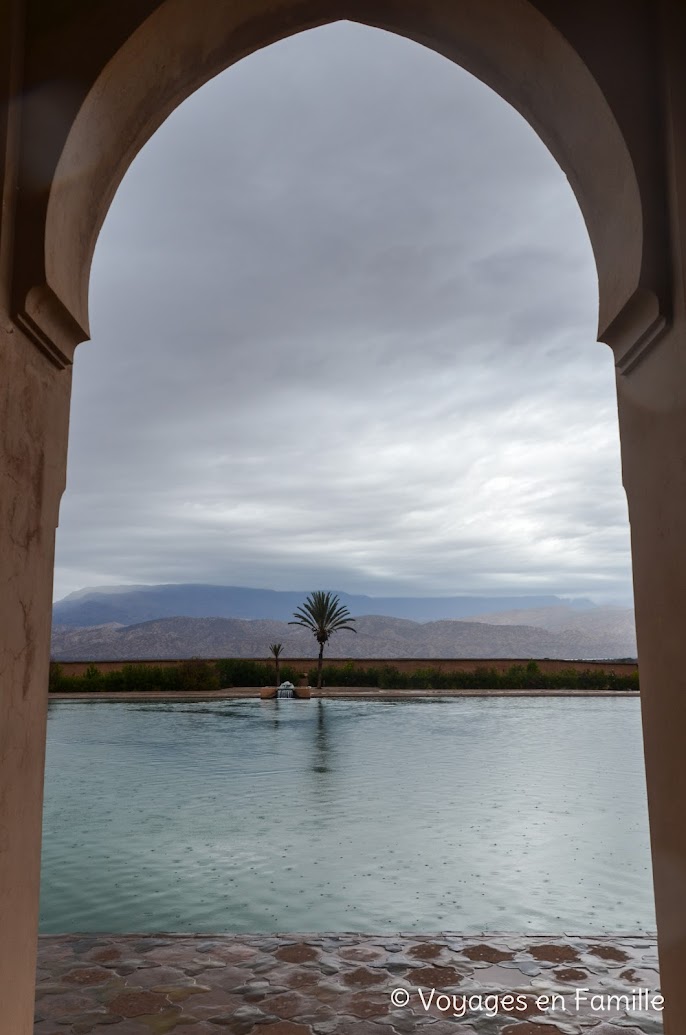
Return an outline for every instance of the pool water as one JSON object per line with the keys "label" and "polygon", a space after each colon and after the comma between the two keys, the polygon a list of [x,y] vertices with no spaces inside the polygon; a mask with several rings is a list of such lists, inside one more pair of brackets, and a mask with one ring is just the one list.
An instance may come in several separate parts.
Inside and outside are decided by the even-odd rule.
{"label": "pool water", "polygon": [[622,698],[463,698],[383,701],[238,701],[162,703],[52,702],[49,711],[40,925],[43,932],[127,932],[401,931],[634,932],[655,930],[638,700]]}

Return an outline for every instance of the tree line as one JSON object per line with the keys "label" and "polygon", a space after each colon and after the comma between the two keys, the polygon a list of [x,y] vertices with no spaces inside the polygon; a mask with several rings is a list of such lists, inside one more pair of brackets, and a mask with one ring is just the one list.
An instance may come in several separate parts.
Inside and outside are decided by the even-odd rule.
{"label": "tree line", "polygon": [[[417,690],[483,689],[534,689],[639,690],[638,672],[622,675],[597,668],[583,670],[569,669],[551,673],[543,672],[535,661],[523,665],[514,665],[505,671],[478,665],[472,669],[450,672],[442,671],[439,665],[419,668],[410,672],[400,670],[391,663],[376,667],[349,663],[323,666],[321,674],[314,664],[306,673],[290,664],[281,664],[279,678],[297,684],[304,675],[309,685],[315,685],[320,674],[323,686]],[[66,675],[58,663],[51,664],[49,690],[53,692],[108,692],[131,691],[153,692],[192,691],[200,692],[239,687],[259,687],[276,684],[274,664],[244,659],[225,659],[214,661],[192,659],[173,666],[126,664],[116,671],[102,672],[93,663],[82,676]]]}

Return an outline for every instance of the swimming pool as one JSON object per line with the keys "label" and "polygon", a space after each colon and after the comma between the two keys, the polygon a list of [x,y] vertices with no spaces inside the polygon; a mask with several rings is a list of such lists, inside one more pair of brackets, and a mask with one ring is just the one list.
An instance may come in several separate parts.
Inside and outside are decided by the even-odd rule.
{"label": "swimming pool", "polygon": [[182,931],[512,931],[597,933],[655,930],[638,699],[620,698],[463,698],[383,701],[341,700],[148,703],[52,702],[49,711],[41,901],[41,931]]}

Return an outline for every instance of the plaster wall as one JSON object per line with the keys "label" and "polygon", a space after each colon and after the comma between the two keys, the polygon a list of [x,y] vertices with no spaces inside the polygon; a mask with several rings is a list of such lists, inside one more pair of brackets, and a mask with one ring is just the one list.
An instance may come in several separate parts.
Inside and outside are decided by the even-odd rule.
{"label": "plaster wall", "polygon": [[629,504],[636,620],[642,686],[641,701],[662,987],[672,1002],[665,1015],[665,1030],[671,1035],[685,1031],[685,1021],[677,1015],[678,999],[686,967],[686,757],[686,678],[680,661],[686,621],[686,354],[686,269],[684,262],[686,234],[686,9],[681,3],[662,4],[660,67],[667,199],[669,207],[670,325],[655,347],[627,375],[618,370],[617,387],[623,478]]}
{"label": "plaster wall", "polygon": [[538,132],[571,180],[590,233],[600,282],[600,335],[616,353],[623,470],[631,523],[647,778],[666,1035],[683,1035],[686,1029],[679,1003],[686,965],[686,683],[681,662],[686,608],[686,322],[684,256],[686,232],[686,6],[678,0],[437,0],[202,0],[170,0],[6,0],[0,7],[0,426],[0,980],[3,1034],[31,1035],[54,532],[65,475],[70,369],[74,348],[88,333],[88,274],[97,232],[117,185],[135,154],[170,111],[204,81],[252,50],[300,29],[345,17],[403,33],[461,63],[517,107]]}
{"label": "plaster wall", "polygon": [[55,530],[65,478],[68,417],[71,379],[68,372],[60,373],[0,314],[0,582],[0,833],[0,1031],[19,1035],[29,1032],[26,1006],[32,1002],[36,951],[47,684]]}

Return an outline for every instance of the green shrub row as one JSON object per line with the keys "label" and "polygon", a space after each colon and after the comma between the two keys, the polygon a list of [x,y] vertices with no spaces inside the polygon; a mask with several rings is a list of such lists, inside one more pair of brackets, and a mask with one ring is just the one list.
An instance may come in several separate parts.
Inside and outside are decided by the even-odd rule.
{"label": "green shrub row", "polygon": [[[351,663],[323,666],[323,682],[325,686],[352,686],[388,689],[542,689],[639,690],[638,672],[620,676],[600,669],[566,670],[545,674],[534,660],[525,665],[514,665],[504,672],[480,666],[464,671],[443,671],[439,665],[404,673],[392,665],[364,668]],[[103,673],[92,663],[82,676],[65,675],[61,666],[54,662],[50,667],[49,691],[54,692],[185,691],[205,691],[234,687],[258,687],[275,684],[274,663],[237,659],[226,659],[215,662],[191,659],[174,666],[165,666],[126,664],[119,670]],[[283,664],[280,669],[280,681],[288,680],[297,685],[301,673],[293,665]],[[308,673],[309,685],[316,685],[317,672],[314,666]]]}
{"label": "green shrub row", "polygon": [[[514,665],[504,672],[482,666],[462,671],[445,671],[438,666],[403,672],[390,664],[379,667],[361,668],[351,663],[323,666],[323,686],[354,686],[390,689],[545,689],[639,690],[638,672],[619,675],[599,669],[576,670],[572,669],[549,673],[543,672],[534,660],[525,665]],[[311,686],[316,683],[316,669],[312,668],[307,676]]]}
{"label": "green shrub row", "polygon": [[151,666],[140,664],[125,665],[119,670],[102,673],[95,664],[89,665],[83,676],[65,675],[61,666],[54,662],[50,667],[49,688],[50,692],[90,692],[208,690],[220,689],[221,685],[215,665],[201,660],[192,659],[175,666]]}
{"label": "green shrub row", "polygon": [[[261,687],[275,684],[275,667],[273,663],[265,662],[259,662],[243,659],[224,659],[215,663],[222,688],[237,687]],[[281,664],[279,678],[281,682],[289,681],[296,685],[302,673],[297,671],[293,666]]]}
{"label": "green shrub row", "polygon": [[[83,675],[65,675],[62,666],[53,662],[50,667],[49,688],[50,692],[189,691],[208,691],[237,686],[256,686],[273,685],[275,681],[275,665],[240,659],[229,659],[213,662],[196,659],[191,659],[178,665],[164,666],[137,664],[126,664],[119,670],[102,673],[95,664],[90,664]],[[296,683],[300,676],[293,666],[282,665],[280,671],[280,681],[289,680]]]}

